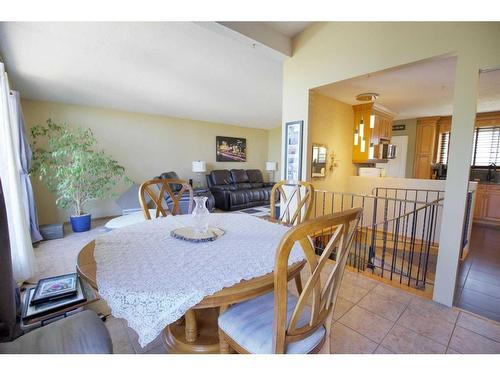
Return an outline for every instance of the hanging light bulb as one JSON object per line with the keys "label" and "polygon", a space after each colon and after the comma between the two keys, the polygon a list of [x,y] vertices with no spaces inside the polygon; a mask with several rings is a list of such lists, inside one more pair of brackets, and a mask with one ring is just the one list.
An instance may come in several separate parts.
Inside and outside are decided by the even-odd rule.
{"label": "hanging light bulb", "polygon": [[362,139],[364,138],[364,124],[363,119],[362,117],[359,125],[359,134]]}
{"label": "hanging light bulb", "polygon": [[358,129],[356,129],[354,133],[354,145],[357,146],[358,144]]}
{"label": "hanging light bulb", "polygon": [[370,129],[373,129],[375,124],[375,115],[371,114],[373,115],[370,115],[370,125],[369,123]]}
{"label": "hanging light bulb", "polygon": [[364,138],[361,138],[360,151],[362,153],[363,153],[367,150],[365,150],[366,145],[365,145],[366,143]]}

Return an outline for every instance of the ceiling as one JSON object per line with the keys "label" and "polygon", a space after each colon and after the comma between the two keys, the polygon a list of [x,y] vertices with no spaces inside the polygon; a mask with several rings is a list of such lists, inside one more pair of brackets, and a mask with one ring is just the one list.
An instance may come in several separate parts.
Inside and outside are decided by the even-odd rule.
{"label": "ceiling", "polygon": [[293,38],[304,30],[314,22],[262,22],[265,24],[284,35],[290,38]]}
{"label": "ceiling", "polygon": [[[171,22],[134,23],[130,22],[78,23],[39,23],[1,22],[0,27],[0,53],[4,60],[12,86],[20,92],[23,98],[118,109],[128,111],[259,128],[274,128],[281,124],[282,86],[282,64],[285,57],[277,58],[264,51],[268,47],[235,37],[216,29],[225,27],[214,23]],[[308,23],[300,22],[270,22],[268,26],[290,37],[304,29]]]}
{"label": "ceiling", "polygon": [[[314,90],[351,105],[360,103],[354,98],[358,93],[373,92],[381,94],[376,102],[397,114],[395,119],[405,119],[438,115],[443,116],[452,115],[456,61],[456,57],[447,57],[420,62],[335,83],[320,87]],[[480,74],[478,112],[500,111],[500,70]]]}

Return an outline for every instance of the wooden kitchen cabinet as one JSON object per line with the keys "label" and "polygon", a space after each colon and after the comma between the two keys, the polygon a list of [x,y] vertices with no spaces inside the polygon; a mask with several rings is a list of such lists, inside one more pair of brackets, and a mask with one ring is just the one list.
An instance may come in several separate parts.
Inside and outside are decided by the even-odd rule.
{"label": "wooden kitchen cabinet", "polygon": [[473,217],[475,222],[492,225],[500,226],[500,184],[483,184],[479,183],[476,192],[476,200]]}
{"label": "wooden kitchen cabinet", "polygon": [[[353,144],[353,163],[365,164],[370,163],[383,162],[383,160],[375,160],[369,158],[370,144],[374,146],[380,143],[390,143],[392,132],[393,114],[386,109],[373,103],[366,103],[353,106],[354,118],[353,134],[358,137],[358,144]],[[360,137],[361,123],[363,124],[363,138]],[[373,122],[373,128],[369,127],[372,120]],[[364,141],[364,148],[360,145]]]}
{"label": "wooden kitchen cabinet", "polygon": [[435,159],[435,155],[437,146],[436,138],[437,132],[437,124],[440,117],[427,117],[417,119],[417,128],[414,167],[414,178],[425,179],[431,179],[431,166]]}
{"label": "wooden kitchen cabinet", "polygon": [[381,141],[390,141],[390,140],[392,136],[392,119],[388,118],[384,116],[376,116],[375,129],[379,131],[377,131],[378,140]]}
{"label": "wooden kitchen cabinet", "polygon": [[474,208],[473,217],[474,220],[478,219],[479,220],[483,217],[484,205],[484,200],[485,200],[484,196],[486,192],[485,185],[479,184],[478,185],[475,195],[475,204]]}

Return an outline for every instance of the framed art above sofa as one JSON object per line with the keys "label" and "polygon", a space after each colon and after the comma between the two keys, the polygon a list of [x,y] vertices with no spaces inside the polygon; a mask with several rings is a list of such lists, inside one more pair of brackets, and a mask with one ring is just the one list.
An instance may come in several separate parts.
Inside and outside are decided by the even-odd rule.
{"label": "framed art above sofa", "polygon": [[216,162],[246,162],[246,138],[239,138],[220,136],[216,136]]}

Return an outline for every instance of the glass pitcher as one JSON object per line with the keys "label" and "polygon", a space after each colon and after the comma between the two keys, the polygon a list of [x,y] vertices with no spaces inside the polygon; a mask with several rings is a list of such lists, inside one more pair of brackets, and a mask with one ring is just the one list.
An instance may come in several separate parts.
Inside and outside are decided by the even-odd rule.
{"label": "glass pitcher", "polygon": [[205,233],[208,231],[209,219],[209,215],[210,213],[206,206],[206,203],[208,198],[203,196],[193,197],[194,203],[195,201],[195,206],[192,212],[193,224],[196,232],[201,233]]}

